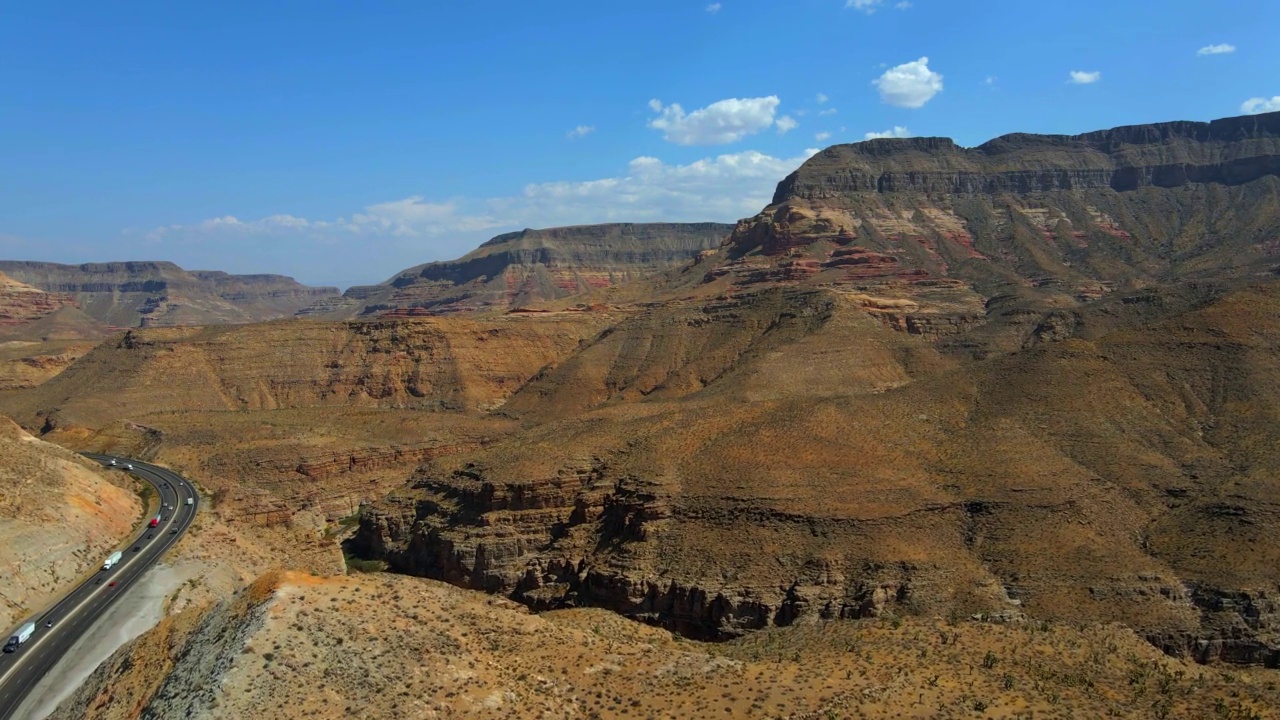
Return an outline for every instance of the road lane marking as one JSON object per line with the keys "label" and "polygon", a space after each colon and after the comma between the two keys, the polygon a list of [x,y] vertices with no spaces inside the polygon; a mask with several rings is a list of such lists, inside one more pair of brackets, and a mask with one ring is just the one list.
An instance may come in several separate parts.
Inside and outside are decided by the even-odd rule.
{"label": "road lane marking", "polygon": [[[22,651],[6,671],[0,675],[0,687],[4,687],[13,673],[25,663],[27,659],[47,638],[54,637],[65,623],[59,623],[58,627],[46,633],[41,633],[28,644],[21,646]],[[73,619],[87,604],[100,596],[98,590],[93,590],[64,617],[69,620]],[[113,574],[118,577],[141,560],[144,554],[140,552],[115,567],[120,568]],[[71,591],[63,603],[82,589],[90,586],[86,583],[79,586]],[[172,544],[155,553],[157,562],[163,554],[172,548]],[[176,517],[172,515],[166,525],[166,529],[176,522]],[[155,483],[148,480],[157,490],[162,492],[161,487]],[[11,690],[2,697],[7,698],[12,694]],[[148,468],[148,472],[158,475],[155,471]],[[121,594],[126,590],[122,588],[117,594]],[[141,576],[140,572],[133,580]]]}

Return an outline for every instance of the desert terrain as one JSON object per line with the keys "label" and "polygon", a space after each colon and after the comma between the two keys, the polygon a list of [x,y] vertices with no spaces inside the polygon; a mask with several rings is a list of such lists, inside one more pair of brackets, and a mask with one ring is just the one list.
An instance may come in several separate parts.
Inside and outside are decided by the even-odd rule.
{"label": "desert terrain", "polygon": [[117,653],[60,712],[62,717],[243,716],[250,707],[313,715],[679,717],[1072,717],[1265,717],[1275,705],[1274,667],[1280,666],[1279,558],[1270,540],[1280,529],[1280,346],[1280,112],[1216,121],[1127,127],[1076,136],[1010,135],[968,150],[942,138],[885,139],[827,148],[782,181],[769,207],[735,225],[566,228],[502,235],[461,260],[410,268],[383,285],[320,297],[291,320],[114,330],[51,377],[14,382],[0,408],[41,439],[75,450],[111,451],[165,464],[193,479],[211,501],[176,557],[199,568],[160,626]]}

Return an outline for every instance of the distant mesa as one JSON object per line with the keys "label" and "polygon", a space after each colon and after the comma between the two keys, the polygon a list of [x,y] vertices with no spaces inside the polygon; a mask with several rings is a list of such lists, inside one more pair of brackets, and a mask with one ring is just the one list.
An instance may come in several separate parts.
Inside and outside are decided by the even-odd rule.
{"label": "distant mesa", "polygon": [[107,325],[121,327],[161,325],[201,325],[255,322],[284,318],[324,297],[338,295],[337,288],[305,286],[288,277],[276,275],[235,275],[217,271],[187,271],[170,262],[117,262],[70,265],[42,262],[0,261],[0,273],[33,288],[67,300],[66,304],[76,304],[85,315]]}
{"label": "distant mesa", "polygon": [[491,310],[505,311],[541,301],[555,300],[595,289],[611,287],[686,264],[704,251],[718,247],[734,229],[733,224],[709,223],[663,223],[605,224],[518,231],[497,236],[458,260],[425,264],[402,271],[381,285],[352,287],[341,297],[326,297],[298,313],[299,317],[335,319],[392,314],[393,318]]}

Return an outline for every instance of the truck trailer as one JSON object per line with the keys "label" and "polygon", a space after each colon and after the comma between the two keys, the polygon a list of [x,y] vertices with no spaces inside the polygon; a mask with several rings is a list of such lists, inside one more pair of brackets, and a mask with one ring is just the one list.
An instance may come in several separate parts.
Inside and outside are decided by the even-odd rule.
{"label": "truck trailer", "polygon": [[17,650],[18,647],[28,641],[34,632],[36,625],[32,622],[27,622],[18,629],[8,640],[3,649],[4,653],[11,653]]}
{"label": "truck trailer", "polygon": [[109,570],[117,564],[121,560],[123,556],[121,551],[117,551],[107,558],[102,567],[103,570]]}

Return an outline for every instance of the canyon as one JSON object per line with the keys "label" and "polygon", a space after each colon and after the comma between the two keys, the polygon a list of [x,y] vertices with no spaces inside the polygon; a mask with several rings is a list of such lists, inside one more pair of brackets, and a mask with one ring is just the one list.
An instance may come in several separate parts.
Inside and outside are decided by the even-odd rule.
{"label": "canyon", "polygon": [[[1045,634],[1090,648],[1122,645],[1142,661],[1280,667],[1280,559],[1269,539],[1280,530],[1280,156],[1280,112],[1202,123],[1164,123],[1069,136],[1009,135],[970,149],[941,138],[883,139],[823,149],[780,183],[769,206],[736,224],[593,226],[504,234],[459,261],[413,267],[384,284],[321,297],[292,316],[254,324],[123,328],[40,384],[0,394],[0,409],[45,440],[73,449],[111,450],[167,464],[194,479],[212,497],[200,557],[249,581],[280,565],[293,573],[176,617],[104,668],[70,708],[111,707],[115,696],[170,708],[171,695],[131,675],[130,653],[162,647],[228,657],[221,626],[254,648],[292,632],[279,616],[325,637],[347,635],[341,617],[293,600],[294,595],[361,607],[355,588],[400,598],[433,597],[429,608],[397,605],[396,624],[464,601],[439,582],[502,597],[468,597],[508,624],[641,620],[611,641],[617,648],[691,642],[702,663],[773,637],[816,638],[848,627],[929,635],[961,632],[975,649],[986,632],[1034,645]],[[595,689],[522,685],[505,671],[492,708],[450,686],[431,686],[433,709],[481,712]],[[265,680],[248,672],[274,661],[246,657],[228,671],[261,699],[288,682],[319,683],[306,669],[332,651],[316,645]],[[330,579],[358,566],[415,576]],[[193,678],[204,670],[170,662],[162,672]],[[793,712],[825,712],[835,706],[815,701]],[[519,668],[553,678],[558,665]],[[574,630],[538,627],[579,644]]]}

